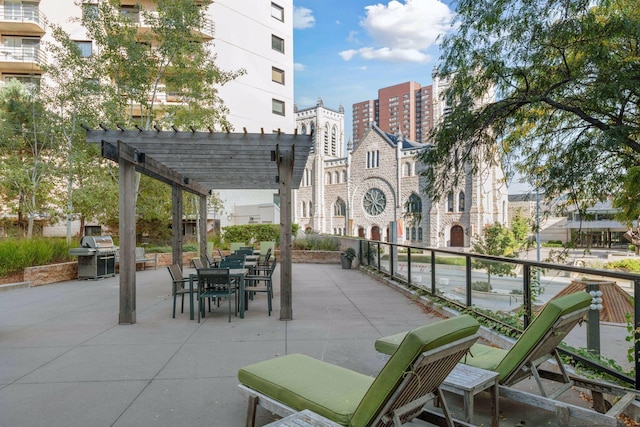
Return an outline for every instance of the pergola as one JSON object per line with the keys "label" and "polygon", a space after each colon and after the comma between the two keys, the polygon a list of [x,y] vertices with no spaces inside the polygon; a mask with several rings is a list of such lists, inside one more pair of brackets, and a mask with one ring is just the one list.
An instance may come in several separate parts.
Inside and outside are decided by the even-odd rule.
{"label": "pergola", "polygon": [[100,143],[102,156],[117,162],[119,166],[120,303],[119,324],[132,324],[136,322],[135,207],[135,171],[145,174],[172,186],[172,262],[180,265],[182,261],[182,192],[187,191],[199,196],[199,227],[201,256],[206,253],[207,207],[206,198],[212,190],[231,189],[278,189],[280,196],[280,218],[281,320],[292,320],[291,230],[292,220],[291,191],[299,187],[307,159],[313,144],[313,135],[284,134],[280,132],[268,133],[244,133],[185,131],[141,130],[129,130],[122,128],[113,131],[102,126],[102,130],[86,129],[86,142]]}

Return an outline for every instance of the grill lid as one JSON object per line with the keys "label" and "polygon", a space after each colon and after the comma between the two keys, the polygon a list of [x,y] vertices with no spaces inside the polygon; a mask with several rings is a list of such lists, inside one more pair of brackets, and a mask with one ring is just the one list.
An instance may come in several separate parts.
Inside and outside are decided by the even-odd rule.
{"label": "grill lid", "polygon": [[84,248],[104,249],[115,250],[112,238],[111,236],[85,236],[81,239],[80,246]]}

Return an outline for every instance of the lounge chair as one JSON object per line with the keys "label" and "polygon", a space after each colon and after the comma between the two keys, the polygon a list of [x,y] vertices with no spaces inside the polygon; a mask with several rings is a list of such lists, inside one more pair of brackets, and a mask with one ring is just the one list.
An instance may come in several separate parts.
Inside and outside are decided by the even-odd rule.
{"label": "lounge chair", "polygon": [[453,423],[439,386],[477,338],[478,323],[470,316],[464,315],[414,329],[408,333],[378,375],[374,378],[300,354],[292,354],[261,362],[242,368],[238,373],[240,388],[249,398],[246,426],[254,426],[256,406],[260,406],[283,417],[305,410],[309,410],[339,425],[359,427],[370,426],[398,426],[420,415],[425,403],[437,396],[441,399],[443,416],[451,427]]}
{"label": "lounge chair", "polygon": [[[518,339],[511,348],[507,350],[476,343],[460,361],[461,363],[499,373],[500,396],[542,407],[549,410],[567,413],[571,416],[590,421],[600,425],[615,425],[615,412],[620,412],[619,407],[604,414],[554,400],[562,393],[575,384],[574,377],[568,375],[558,354],[557,347],[574,327],[584,319],[591,302],[591,296],[585,292],[578,292],[550,301]],[[398,347],[406,332],[378,339],[375,344],[376,351],[391,355]],[[517,390],[511,387],[520,381],[531,376],[535,378],[542,396]],[[540,365],[551,358],[555,359],[561,374],[549,375],[541,375]],[[564,384],[551,394],[546,393],[540,377],[551,378]]]}

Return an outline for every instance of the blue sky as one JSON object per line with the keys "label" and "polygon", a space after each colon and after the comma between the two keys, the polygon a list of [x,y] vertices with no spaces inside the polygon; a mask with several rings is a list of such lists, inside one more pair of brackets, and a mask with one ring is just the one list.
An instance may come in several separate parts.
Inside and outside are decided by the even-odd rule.
{"label": "blue sky", "polygon": [[370,99],[377,99],[377,89],[409,81],[415,81],[423,85],[431,85],[431,74],[439,55],[437,37],[446,32],[454,13],[447,3],[437,0],[424,0],[384,1],[377,3],[373,0],[294,0],[294,26],[295,102],[300,109],[314,106],[319,96],[323,99],[325,107],[335,109],[342,105],[345,109],[345,137],[347,141],[351,138],[351,107],[354,103]]}

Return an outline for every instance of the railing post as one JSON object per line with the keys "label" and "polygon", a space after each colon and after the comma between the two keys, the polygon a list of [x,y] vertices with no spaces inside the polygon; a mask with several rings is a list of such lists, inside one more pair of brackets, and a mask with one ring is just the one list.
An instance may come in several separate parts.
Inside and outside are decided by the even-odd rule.
{"label": "railing post", "polygon": [[395,271],[394,267],[395,261],[394,256],[395,250],[396,248],[392,245],[390,243],[389,248],[389,262],[390,264],[389,269],[391,278],[394,278]]}
{"label": "railing post", "polygon": [[465,259],[466,263],[465,267],[466,299],[466,306],[471,308],[472,304],[472,300],[471,277],[472,272],[471,259],[471,255],[465,255]]}
{"label": "railing post", "polygon": [[640,362],[638,356],[640,353],[640,334],[639,330],[640,326],[640,298],[637,297],[640,293],[640,279],[634,279],[634,294],[636,298],[634,298],[634,348],[635,374],[635,389],[640,391]]}
{"label": "railing post", "polygon": [[381,254],[380,245],[380,241],[377,241],[377,246],[376,244],[377,250],[377,259],[378,271],[381,271]]}
{"label": "railing post", "polygon": [[408,247],[407,256],[407,275],[408,279],[407,280],[409,285],[411,285],[412,281],[411,268],[411,247]]}
{"label": "railing post", "polygon": [[435,251],[431,250],[430,252],[431,256],[430,260],[431,262],[431,291],[432,295],[436,296],[436,262]]}
{"label": "railing post", "polygon": [[524,319],[524,328],[527,328],[531,321],[532,312],[531,289],[531,270],[530,265],[524,263],[523,268],[523,297]]}

